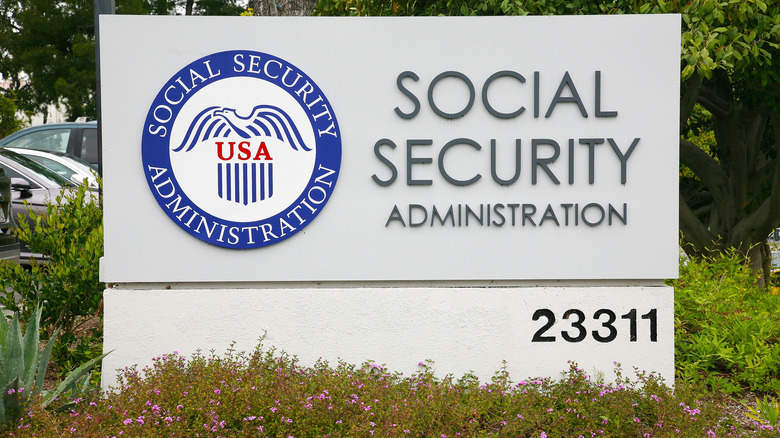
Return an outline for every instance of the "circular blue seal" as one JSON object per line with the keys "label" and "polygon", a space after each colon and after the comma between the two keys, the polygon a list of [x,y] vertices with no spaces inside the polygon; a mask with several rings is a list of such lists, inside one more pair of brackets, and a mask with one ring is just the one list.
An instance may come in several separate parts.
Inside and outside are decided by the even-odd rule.
{"label": "circular blue seal", "polygon": [[286,60],[261,52],[237,50],[211,54],[195,61],[183,68],[167,81],[156,96],[146,117],[142,139],[142,159],[146,178],[153,195],[167,216],[187,233],[208,243],[226,248],[245,249],[269,246],[292,236],[310,224],[329,200],[338,178],[341,159],[341,136],[335,114],[324,93],[310,77]]}

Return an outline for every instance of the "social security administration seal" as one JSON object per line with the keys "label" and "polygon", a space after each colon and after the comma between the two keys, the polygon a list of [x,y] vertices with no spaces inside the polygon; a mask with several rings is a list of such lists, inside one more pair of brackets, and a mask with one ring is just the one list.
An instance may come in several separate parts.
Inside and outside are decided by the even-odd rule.
{"label": "social security administration seal", "polygon": [[243,50],[212,53],[184,67],[165,84],[157,95],[146,117],[142,139],[142,157],[145,176],[155,199],[168,217],[186,232],[203,241],[226,248],[244,249],[266,247],[290,237],[310,224],[329,200],[337,181],[341,159],[341,137],[335,114],[324,93],[310,77],[288,61],[266,53]]}

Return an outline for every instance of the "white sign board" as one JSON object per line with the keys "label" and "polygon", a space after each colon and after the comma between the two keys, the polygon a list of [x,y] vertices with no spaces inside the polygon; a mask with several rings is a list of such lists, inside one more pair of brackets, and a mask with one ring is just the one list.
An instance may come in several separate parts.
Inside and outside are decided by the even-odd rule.
{"label": "white sign board", "polygon": [[597,279],[663,279],[677,276],[678,234],[679,15],[628,15],[579,17],[385,18],[101,17],[102,114],[105,209],[105,255],[101,269],[105,282],[188,282]]}

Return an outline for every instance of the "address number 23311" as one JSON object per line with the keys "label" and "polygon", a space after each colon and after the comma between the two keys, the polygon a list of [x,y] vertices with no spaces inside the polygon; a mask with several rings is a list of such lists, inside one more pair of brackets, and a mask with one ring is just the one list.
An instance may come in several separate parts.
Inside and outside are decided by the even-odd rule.
{"label": "address number 23311", "polygon": [[[648,336],[650,342],[657,342],[658,335],[657,322],[658,311],[654,308],[638,317],[638,309],[631,309],[626,313],[618,317],[615,311],[603,308],[597,310],[590,316],[581,310],[574,308],[565,311],[562,315],[563,324],[568,326],[561,330],[560,335],[566,342],[575,343],[585,340],[589,335],[598,342],[608,343],[618,339],[619,331],[623,333],[627,330],[629,342],[637,342],[639,331],[643,337]],[[554,311],[546,308],[535,310],[532,317],[533,321],[542,321],[542,325],[533,335],[532,342],[556,342],[558,332],[552,329],[556,325],[557,317]]]}

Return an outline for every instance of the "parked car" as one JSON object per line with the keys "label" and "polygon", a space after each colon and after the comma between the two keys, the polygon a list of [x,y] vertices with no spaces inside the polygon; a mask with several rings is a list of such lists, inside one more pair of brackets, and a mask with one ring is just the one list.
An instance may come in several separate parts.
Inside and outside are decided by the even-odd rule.
{"label": "parked car", "polygon": [[[0,148],[0,166],[10,178],[11,198],[10,215],[17,220],[26,220],[32,227],[33,223],[30,217],[30,210],[34,209],[38,212],[45,212],[47,203],[54,202],[63,189],[75,187],[75,183],[40,164],[24,156],[4,148]],[[23,240],[20,244],[20,263],[28,265],[31,258],[44,259],[44,255],[32,253]]]}
{"label": "parked car", "polygon": [[87,163],[80,159],[64,153],[54,151],[50,152],[46,151],[32,149],[12,148],[5,148],[24,156],[48,168],[75,183],[82,185],[86,179],[89,188],[97,190],[99,188],[96,176],[96,171]]}
{"label": "parked car", "polygon": [[75,122],[39,125],[27,128],[0,139],[0,146],[7,147],[53,151],[64,153],[80,158],[88,163],[97,171],[98,165],[97,122],[84,122]]}
{"label": "parked car", "polygon": [[14,221],[11,212],[11,180],[2,168],[0,168],[0,259],[10,260],[18,263],[20,260],[20,244],[16,235],[13,231],[14,225]]}

